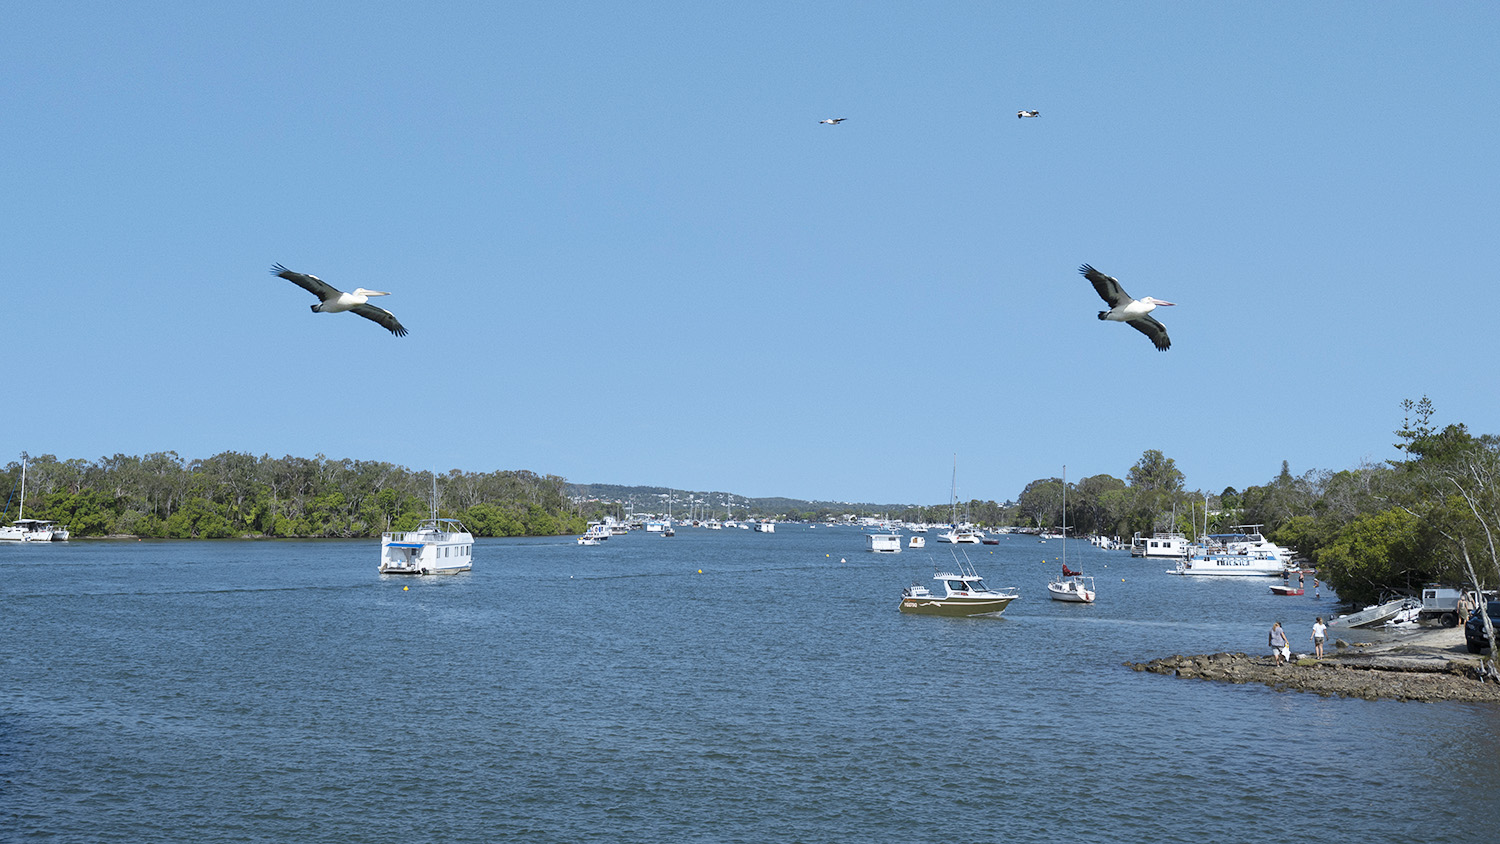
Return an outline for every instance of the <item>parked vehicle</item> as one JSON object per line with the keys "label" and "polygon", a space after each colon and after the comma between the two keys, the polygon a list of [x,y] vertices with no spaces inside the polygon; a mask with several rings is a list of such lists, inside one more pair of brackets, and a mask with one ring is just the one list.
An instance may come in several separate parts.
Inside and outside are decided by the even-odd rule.
{"label": "parked vehicle", "polygon": [[[1472,654],[1478,654],[1489,647],[1489,643],[1486,637],[1481,614],[1477,610],[1471,614],[1464,628],[1465,640],[1468,652]],[[1489,596],[1487,602],[1487,612],[1493,624],[1500,625],[1500,598]]]}

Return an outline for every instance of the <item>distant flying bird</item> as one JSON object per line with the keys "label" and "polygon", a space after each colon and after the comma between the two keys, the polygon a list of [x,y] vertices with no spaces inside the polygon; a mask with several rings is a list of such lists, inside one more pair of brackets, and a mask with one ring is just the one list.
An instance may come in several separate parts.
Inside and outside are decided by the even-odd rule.
{"label": "distant flying bird", "polygon": [[839,118],[830,118],[819,121],[820,124],[835,125],[845,121],[848,118],[841,117]]}
{"label": "distant flying bird", "polygon": [[367,303],[370,297],[391,295],[385,292],[357,288],[351,293],[344,293],[314,276],[289,270],[277,263],[271,270],[273,274],[290,281],[318,297],[322,301],[310,307],[313,312],[332,313],[351,311],[384,327],[396,336],[405,336],[408,332],[390,312]]}
{"label": "distant flying bird", "polygon": [[1040,113],[1038,110],[1022,110],[1017,112],[1017,118],[1031,118],[1038,117]]}
{"label": "distant flying bird", "polygon": [[1131,298],[1123,289],[1117,280],[1101,273],[1086,263],[1079,271],[1090,281],[1101,298],[1111,306],[1111,310],[1098,312],[1098,319],[1125,322],[1149,337],[1160,352],[1170,348],[1170,342],[1165,326],[1148,314],[1159,306],[1174,306],[1172,302],[1148,297],[1138,300]]}

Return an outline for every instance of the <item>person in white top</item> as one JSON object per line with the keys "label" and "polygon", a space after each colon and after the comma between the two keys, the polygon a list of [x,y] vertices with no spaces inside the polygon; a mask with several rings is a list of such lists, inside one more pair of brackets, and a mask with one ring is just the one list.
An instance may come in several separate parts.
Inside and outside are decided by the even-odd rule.
{"label": "person in white top", "polygon": [[1324,623],[1321,617],[1317,617],[1312,628],[1312,639],[1314,646],[1314,655],[1318,658],[1322,658],[1324,655],[1323,647],[1326,636],[1327,627]]}

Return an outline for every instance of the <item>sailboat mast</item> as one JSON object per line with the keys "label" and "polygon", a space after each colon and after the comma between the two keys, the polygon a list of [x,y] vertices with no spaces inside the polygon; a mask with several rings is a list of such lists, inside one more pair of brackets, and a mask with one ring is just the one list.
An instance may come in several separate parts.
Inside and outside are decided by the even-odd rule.
{"label": "sailboat mast", "polygon": [[1062,510],[1062,539],[1063,549],[1062,558],[1064,571],[1066,571],[1067,528],[1066,517],[1066,466],[1064,463],[1062,474],[1062,499],[1063,503]]}
{"label": "sailboat mast", "polygon": [[958,521],[956,515],[956,452],[953,459],[953,469],[951,493],[951,508],[952,512],[951,516],[953,529],[956,531],[958,526]]}

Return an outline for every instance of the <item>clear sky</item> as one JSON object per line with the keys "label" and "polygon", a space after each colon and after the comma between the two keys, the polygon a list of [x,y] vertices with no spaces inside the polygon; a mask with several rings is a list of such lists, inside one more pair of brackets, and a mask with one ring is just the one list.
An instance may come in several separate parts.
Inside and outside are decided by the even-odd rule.
{"label": "clear sky", "polygon": [[[1193,489],[1266,483],[1287,459],[1295,473],[1391,458],[1402,398],[1432,397],[1439,421],[1497,433],[1495,252],[1500,181],[1500,5],[1492,3],[637,3],[9,3],[0,14],[0,181],[5,201],[0,288],[9,375],[0,416],[0,462],[25,452],[84,458],[173,450],[190,459],[225,451],[384,460],[419,469],[528,469],[581,482],[646,484],[837,501],[946,502],[955,454],[960,497],[1007,500],[1036,477],[1124,474],[1147,448],[1174,458]],[[1177,302],[1159,311],[1174,346],[1162,354],[1130,327],[1094,319],[1102,303],[1076,269],[1085,261],[1120,279],[1128,292]],[[276,261],[345,289],[372,287],[411,332],[400,340],[353,314],[311,314],[314,297],[267,272]]]}

